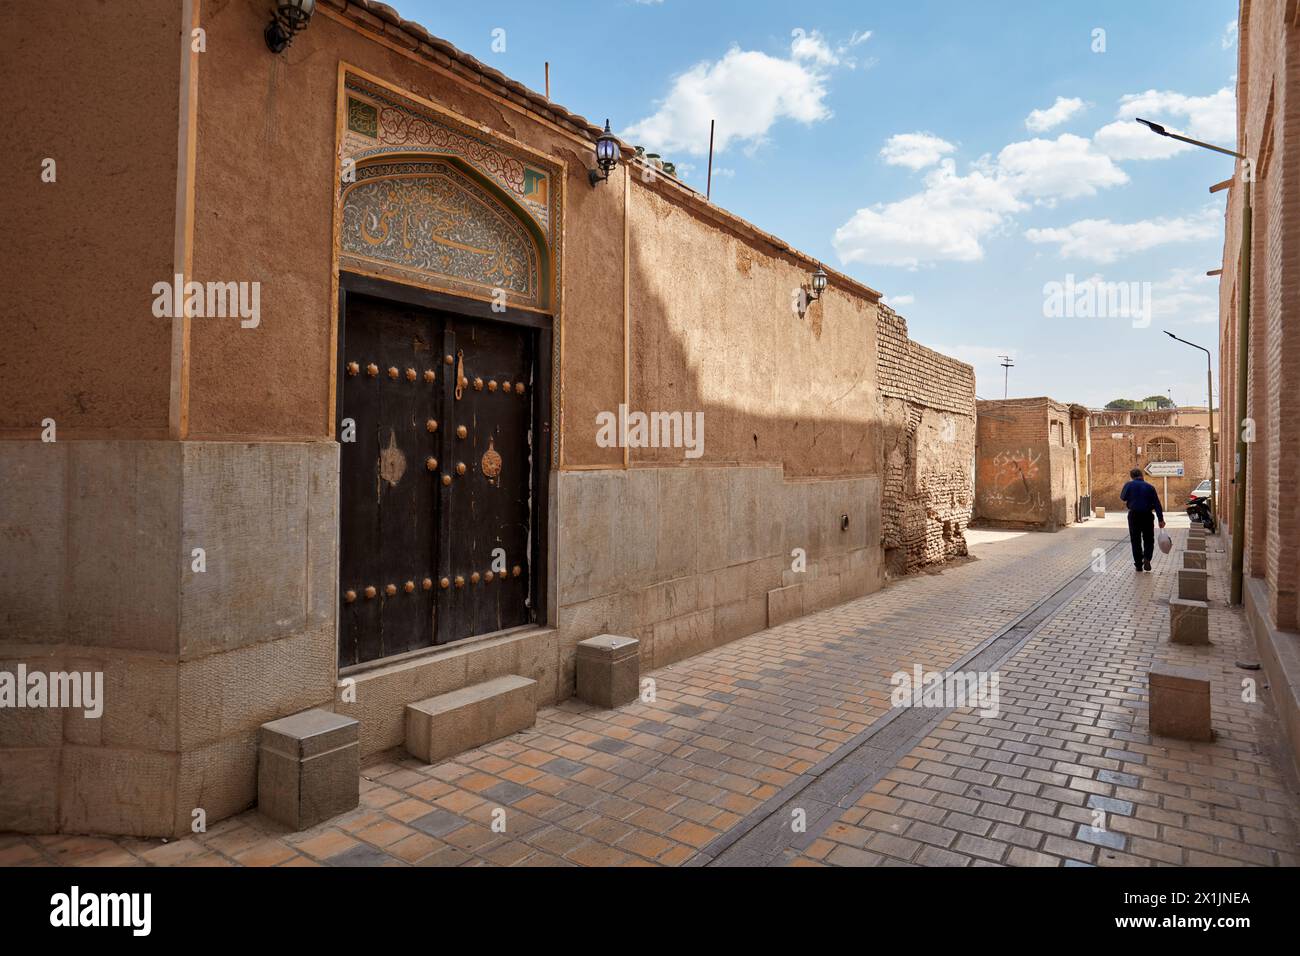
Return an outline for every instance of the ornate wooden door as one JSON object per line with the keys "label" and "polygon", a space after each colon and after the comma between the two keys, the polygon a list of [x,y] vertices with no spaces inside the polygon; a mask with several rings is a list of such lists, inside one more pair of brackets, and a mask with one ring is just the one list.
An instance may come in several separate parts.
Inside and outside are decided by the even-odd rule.
{"label": "ornate wooden door", "polygon": [[341,383],[340,665],[346,667],[533,621],[531,566],[533,539],[533,423],[535,336],[532,330],[350,295],[347,300]]}

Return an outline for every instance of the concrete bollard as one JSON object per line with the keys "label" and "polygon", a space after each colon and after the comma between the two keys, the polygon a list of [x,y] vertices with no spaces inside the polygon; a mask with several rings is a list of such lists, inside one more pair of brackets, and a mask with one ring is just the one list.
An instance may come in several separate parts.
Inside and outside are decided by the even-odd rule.
{"label": "concrete bollard", "polygon": [[327,710],[315,709],[262,724],[258,760],[258,808],[261,813],[294,830],[303,830],[356,807],[359,801],[359,721]]}
{"label": "concrete bollard", "polygon": [[1203,570],[1199,570],[1183,568],[1178,571],[1178,599],[1204,602],[1208,600],[1208,573]]}
{"label": "concrete bollard", "polygon": [[629,637],[606,634],[578,642],[576,665],[576,694],[583,701],[603,708],[610,709],[635,700],[639,694],[639,669],[640,659],[639,640]]}
{"label": "concrete bollard", "polygon": [[1169,639],[1171,643],[1189,645],[1206,645],[1210,643],[1208,634],[1209,612],[1209,602],[1182,599],[1175,597],[1170,600]]}
{"label": "concrete bollard", "polygon": [[1212,741],[1210,680],[1207,671],[1158,663],[1148,672],[1149,688],[1149,731],[1153,735],[1196,741]]}
{"label": "concrete bollard", "polygon": [[1206,563],[1206,552],[1183,551],[1183,568],[1193,570],[1207,570]]}
{"label": "concrete bollard", "polygon": [[1101,519],[1105,518],[1106,515],[1104,507],[1098,506],[1094,510],[1094,514],[1096,518]]}
{"label": "concrete bollard", "polygon": [[1186,545],[1186,550],[1191,551],[1202,552],[1202,553],[1206,551],[1206,542],[1204,538],[1189,538]]}

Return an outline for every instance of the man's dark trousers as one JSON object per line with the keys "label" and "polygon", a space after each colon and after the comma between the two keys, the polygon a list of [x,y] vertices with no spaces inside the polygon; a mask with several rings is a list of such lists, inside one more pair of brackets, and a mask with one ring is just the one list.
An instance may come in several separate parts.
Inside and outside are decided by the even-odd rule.
{"label": "man's dark trousers", "polygon": [[1132,553],[1136,568],[1141,569],[1144,562],[1150,562],[1154,552],[1155,538],[1155,516],[1153,512],[1131,512],[1127,513]]}

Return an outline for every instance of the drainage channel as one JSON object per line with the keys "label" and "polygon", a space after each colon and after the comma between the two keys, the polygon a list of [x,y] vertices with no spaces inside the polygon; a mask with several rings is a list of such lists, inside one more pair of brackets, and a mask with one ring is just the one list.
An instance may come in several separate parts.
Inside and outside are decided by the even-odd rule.
{"label": "drainage channel", "polygon": [[[894,708],[789,784],[725,833],[708,844],[685,864],[689,866],[768,866],[783,863],[786,852],[804,850],[851,807],[957,708]],[[992,672],[1015,655],[1049,619],[1092,581],[1096,574],[1089,566],[950,666],[948,670]],[[802,809],[806,826],[804,833],[792,831],[793,811]],[[1112,561],[1115,551],[1128,545],[1128,538],[1119,539],[1107,550],[1106,561]]]}

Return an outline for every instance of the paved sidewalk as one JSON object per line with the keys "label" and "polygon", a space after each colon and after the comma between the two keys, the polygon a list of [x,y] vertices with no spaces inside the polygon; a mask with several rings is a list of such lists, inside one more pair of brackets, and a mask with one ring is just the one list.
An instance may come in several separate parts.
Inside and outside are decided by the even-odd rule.
{"label": "paved sidewalk", "polygon": [[[1239,700],[1242,674],[1233,661],[1253,656],[1238,611],[1214,611],[1211,649],[1172,648],[1167,642],[1166,607],[1177,549],[1150,575],[1134,575],[1123,544],[1103,575],[1090,570],[1096,553],[1127,537],[1121,515],[1052,534],[970,532],[973,559],[893,583],[877,594],[756,634],[647,675],[656,679],[657,700],[605,712],[572,700],[539,712],[536,727],[432,767],[398,753],[363,770],[362,807],[311,830],[290,834],[251,811],[216,825],[208,833],[172,842],[68,836],[0,836],[0,864],[177,865],[672,865],[720,862],[746,846],[813,782],[839,781],[826,769],[891,713],[889,676],[899,669],[943,670],[995,637],[1063,586],[1081,586],[1000,669],[1001,715],[988,719],[962,708],[895,754],[869,746],[884,776],[804,833],[783,833],[770,862],[801,864],[1147,864],[1164,863],[1295,864],[1296,790],[1271,760],[1276,735],[1262,683],[1256,705]],[[1208,665],[1216,675],[1214,744],[1153,740],[1145,733],[1145,669],[1152,659]],[[1214,587],[1223,586],[1222,556],[1210,556]]]}

